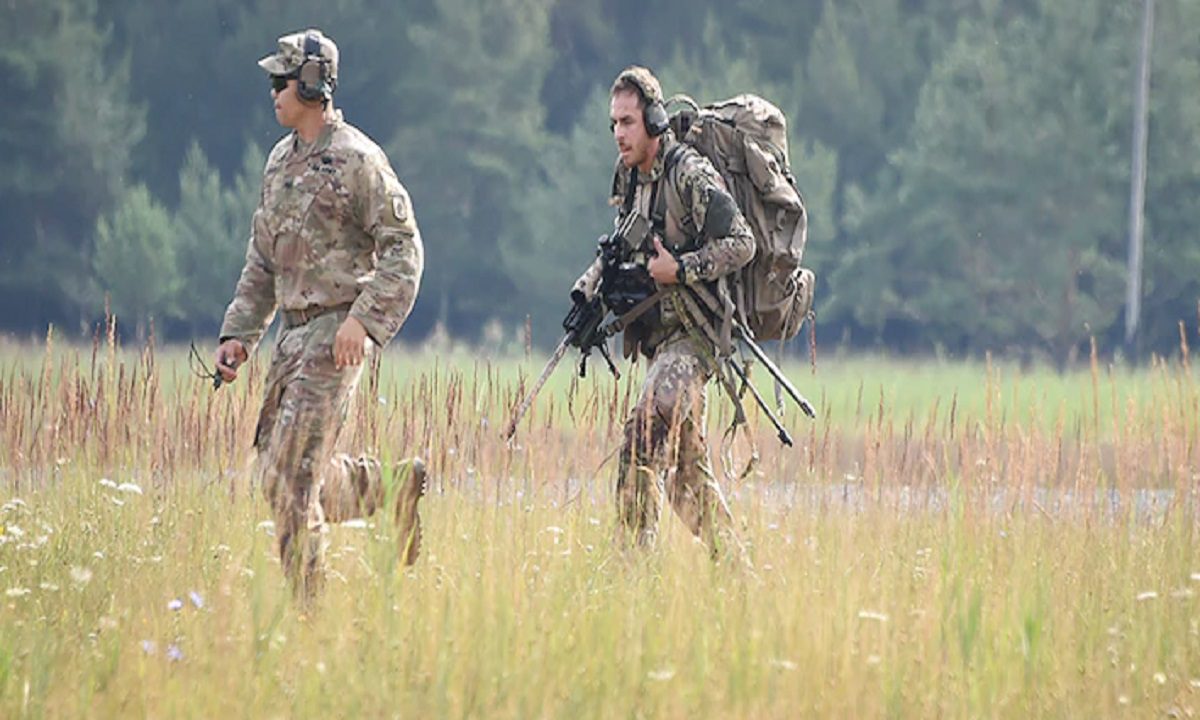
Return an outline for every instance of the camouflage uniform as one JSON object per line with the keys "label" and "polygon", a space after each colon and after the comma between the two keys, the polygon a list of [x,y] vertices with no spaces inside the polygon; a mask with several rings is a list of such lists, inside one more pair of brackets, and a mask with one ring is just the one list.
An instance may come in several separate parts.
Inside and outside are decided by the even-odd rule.
{"label": "camouflage uniform", "polygon": [[[386,345],[402,326],[416,299],[424,262],[423,248],[408,196],[380,147],[336,113],[313,144],[306,144],[295,131],[278,142],[268,157],[243,269],[220,332],[222,342],[235,337],[250,351],[259,341],[278,308],[283,314],[255,435],[264,489],[274,511],[280,556],[286,572],[307,595],[319,586],[325,524],[373,512],[383,501],[384,489],[380,463],[372,458],[331,454],[364,365],[376,348]],[[347,315],[357,318],[369,336],[363,365],[336,367],[333,354],[335,334]],[[281,52],[260,62],[274,74],[290,60],[283,51],[297,36],[280,38]]]}
{"label": "camouflage uniform", "polygon": [[[639,351],[651,360],[637,403],[626,422],[617,480],[617,497],[621,536],[645,547],[655,544],[664,496],[690,530],[707,543],[714,555],[741,551],[730,511],[713,474],[705,434],[706,384],[716,370],[714,348],[696,303],[682,291],[666,295],[656,311],[640,318],[624,335],[624,352],[627,357]],[[723,180],[704,156],[677,141],[669,130],[660,137],[660,149],[648,176],[638,173],[631,209],[651,222],[654,185],[667,194],[662,242],[682,264],[682,278],[686,284],[710,283],[738,270],[754,256],[754,236],[740,212],[735,212],[723,236],[709,237],[704,231],[709,208],[718,194],[727,194]],[[632,174],[618,161],[613,204],[623,204]],[[576,289],[592,288],[600,270],[599,258],[576,283]],[[669,173],[665,162],[672,148],[678,146]],[[624,218],[624,206],[615,223],[620,226]]]}

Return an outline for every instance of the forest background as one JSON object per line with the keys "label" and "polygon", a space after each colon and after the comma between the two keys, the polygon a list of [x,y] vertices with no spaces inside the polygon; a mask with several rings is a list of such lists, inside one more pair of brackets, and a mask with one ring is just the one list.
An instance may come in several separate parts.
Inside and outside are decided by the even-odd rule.
{"label": "forest background", "polygon": [[[1134,94],[1143,6],[1131,0],[748,0],[732,3],[709,0],[401,0],[0,0],[0,89],[8,107],[0,122],[0,330],[38,337],[51,323],[70,334],[91,335],[108,302],[128,331],[172,340],[213,339],[241,266],[266,152],[282,133],[272,115],[268,81],[254,62],[274,49],[278,35],[316,25],[342,49],[337,105],[384,148],[412,196],[428,254],[422,294],[401,340],[415,344],[438,337],[511,349],[530,317],[537,345],[552,343],[572,282],[612,220],[606,202],[615,152],[607,127],[607,90],[616,72],[631,63],[655,69],[668,95],[682,91],[705,103],[750,90],[776,101],[790,119],[791,162],[811,214],[806,264],[818,272],[819,337],[842,348],[922,356],[981,357],[985,352],[1067,364],[1095,338],[1106,354],[1123,346]],[[1159,0],[1152,55],[1141,325],[1135,351],[1169,353],[1180,345],[1179,322],[1195,325],[1200,292],[1200,2]]]}

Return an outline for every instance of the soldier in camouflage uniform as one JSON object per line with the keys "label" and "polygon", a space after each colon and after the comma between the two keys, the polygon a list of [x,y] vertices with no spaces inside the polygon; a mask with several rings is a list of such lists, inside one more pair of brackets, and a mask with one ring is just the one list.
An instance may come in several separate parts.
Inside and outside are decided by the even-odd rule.
{"label": "soldier in camouflage uniform", "polygon": [[370,514],[386,502],[394,502],[401,558],[411,565],[419,552],[420,532],[417,504],[425,488],[425,471],[419,459],[385,471],[376,459],[332,453],[366,359],[398,332],[416,301],[425,256],[409,198],[381,149],[363,133],[346,122],[331,101],[337,83],[338,49],[319,29],[281,36],[276,53],[258,61],[271,78],[276,120],[293,131],[279,141],[269,154],[242,273],[222,325],[215,363],[224,380],[231,382],[279,309],[282,318],[254,440],[264,489],[274,511],[279,553],[285,571],[300,597],[310,599],[320,586],[325,524]]}
{"label": "soldier in camouflage uniform", "polygon": [[[713,474],[705,436],[706,384],[717,369],[711,335],[701,331],[706,319],[692,296],[679,288],[660,299],[657,309],[639,318],[623,335],[626,357],[641,351],[651,362],[636,405],[626,423],[617,481],[619,537],[645,547],[655,544],[664,497],[690,530],[707,544],[715,557],[730,555],[743,559],[732,516]],[[611,89],[611,123],[619,154],[612,203],[621,207],[615,226],[621,227],[628,212],[640,213],[653,230],[653,250],[642,258],[656,289],[710,283],[739,270],[751,260],[755,249],[752,232],[711,163],[692,148],[676,140],[668,125],[661,87],[649,70],[634,66],[620,73]],[[599,257],[573,287],[590,298],[596,290],[601,267]],[[665,199],[665,217],[655,224],[656,209]]]}

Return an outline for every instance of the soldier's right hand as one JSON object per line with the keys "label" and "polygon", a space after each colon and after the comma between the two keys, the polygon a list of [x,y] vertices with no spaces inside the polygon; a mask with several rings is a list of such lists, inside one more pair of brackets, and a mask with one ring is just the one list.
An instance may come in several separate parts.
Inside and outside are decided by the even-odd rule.
{"label": "soldier's right hand", "polygon": [[237,368],[248,359],[248,353],[243,343],[235,338],[229,338],[219,345],[215,354],[215,363],[217,372],[221,375],[222,381],[228,383],[237,379]]}

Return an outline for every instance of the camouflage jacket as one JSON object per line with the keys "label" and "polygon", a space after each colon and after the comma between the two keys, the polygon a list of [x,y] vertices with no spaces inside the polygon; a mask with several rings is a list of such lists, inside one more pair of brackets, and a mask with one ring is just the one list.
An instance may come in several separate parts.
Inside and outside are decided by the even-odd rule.
{"label": "camouflage jacket", "polygon": [[414,305],[423,269],[424,251],[407,192],[398,179],[382,150],[362,132],[343,121],[340,111],[312,144],[305,144],[295,132],[283,138],[271,152],[265,168],[260,201],[254,213],[245,264],[221,328],[220,339],[237,338],[252,350],[273,318],[276,309],[301,310],[352,304],[348,313],[360,321],[376,345],[385,345],[398,331]]}
{"label": "camouflage jacket", "polygon": [[[755,242],[751,229],[729,194],[723,179],[708,160],[690,146],[676,140],[672,132],[665,133],[650,173],[638,173],[632,208],[650,222],[655,185],[665,178],[665,211],[662,244],[674,253],[683,268],[683,278],[686,283],[711,282],[734,273],[749,263],[754,256]],[[626,336],[625,355],[633,354],[632,345],[641,341],[644,347],[653,348],[681,324],[676,302],[663,302],[659,313],[651,315],[644,338]],[[610,203],[620,208],[614,226],[619,226],[624,218],[626,196],[632,172],[618,160]],[[576,282],[575,288],[590,296],[600,276],[600,258]],[[728,219],[715,225],[720,229],[714,231],[708,209],[723,202]],[[669,173],[666,161],[672,147],[678,146]]]}

